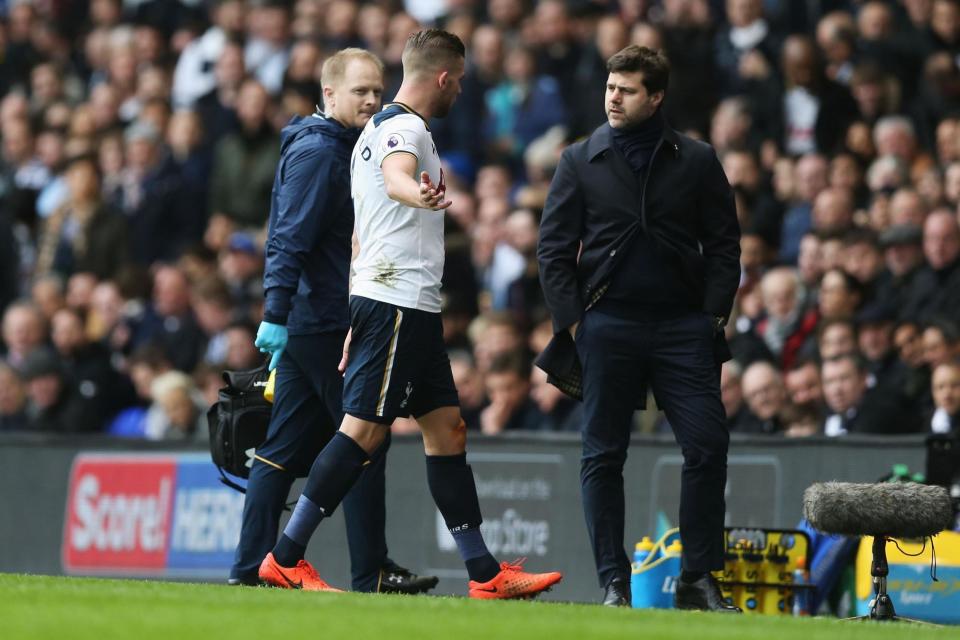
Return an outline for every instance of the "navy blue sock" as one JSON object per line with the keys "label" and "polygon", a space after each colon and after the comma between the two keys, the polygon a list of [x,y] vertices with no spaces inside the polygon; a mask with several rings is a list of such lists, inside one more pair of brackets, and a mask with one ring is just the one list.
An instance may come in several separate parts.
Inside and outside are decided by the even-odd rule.
{"label": "navy blue sock", "polygon": [[310,471],[303,493],[274,550],[275,559],[282,566],[293,566],[303,557],[310,538],[322,519],[332,514],[359,477],[369,459],[365,451],[350,437],[338,431],[317,457]]}
{"label": "navy blue sock", "polygon": [[434,500],[447,526],[454,538],[471,580],[485,582],[493,578],[500,570],[498,563],[486,547],[480,531],[482,519],[472,470],[466,463],[466,453],[452,456],[426,456],[428,485]]}
{"label": "navy blue sock", "polygon": [[280,535],[274,547],[272,552],[277,563],[283,567],[294,567],[300,560],[304,558],[306,547],[299,544],[290,538],[285,533]]}

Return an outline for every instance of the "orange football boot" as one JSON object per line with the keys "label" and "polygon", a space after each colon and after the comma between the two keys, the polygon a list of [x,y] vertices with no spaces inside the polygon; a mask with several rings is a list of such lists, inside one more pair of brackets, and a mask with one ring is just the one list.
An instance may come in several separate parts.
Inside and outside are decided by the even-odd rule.
{"label": "orange football boot", "polygon": [[288,589],[301,589],[307,591],[342,592],[342,590],[333,587],[320,578],[318,574],[311,564],[302,558],[295,567],[283,567],[278,564],[272,552],[267,554],[259,569],[259,578],[269,586]]}
{"label": "orange football boot", "polygon": [[501,570],[496,576],[487,582],[482,583],[470,580],[469,585],[469,597],[480,599],[530,599],[547,590],[562,580],[562,573],[554,572],[536,574],[524,572],[522,568],[523,558],[512,563],[502,561],[500,565]]}

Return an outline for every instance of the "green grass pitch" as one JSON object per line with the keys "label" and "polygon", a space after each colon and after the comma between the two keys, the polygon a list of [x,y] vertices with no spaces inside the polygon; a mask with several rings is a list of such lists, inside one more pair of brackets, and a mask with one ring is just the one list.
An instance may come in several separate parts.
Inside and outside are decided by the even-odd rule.
{"label": "green grass pitch", "polygon": [[710,638],[781,640],[885,640],[960,637],[960,629],[843,622],[829,619],[802,619],[719,615],[693,612],[613,610],[594,605],[541,602],[475,602],[462,598],[312,593],[203,584],[33,576],[0,574],[0,636],[5,640],[69,640],[122,638],[132,640],[227,640],[281,638],[310,638],[360,640],[385,637],[392,640],[441,638],[454,640],[527,638],[541,640],[631,638],[702,640]]}

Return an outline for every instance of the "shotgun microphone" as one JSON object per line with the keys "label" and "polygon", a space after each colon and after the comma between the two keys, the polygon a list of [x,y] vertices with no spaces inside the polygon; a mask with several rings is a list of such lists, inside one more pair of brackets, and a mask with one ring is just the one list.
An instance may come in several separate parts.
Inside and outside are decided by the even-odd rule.
{"label": "shotgun microphone", "polygon": [[864,484],[836,482],[815,483],[804,491],[803,504],[804,516],[815,529],[826,533],[846,535],[903,538],[921,538],[934,535],[952,527],[954,520],[953,506],[948,491],[944,487],[911,483],[882,483]]}

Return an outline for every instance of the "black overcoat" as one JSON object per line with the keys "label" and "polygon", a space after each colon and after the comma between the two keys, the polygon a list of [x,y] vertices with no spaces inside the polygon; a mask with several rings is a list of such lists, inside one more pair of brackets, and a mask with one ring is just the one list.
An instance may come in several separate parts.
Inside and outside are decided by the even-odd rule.
{"label": "black overcoat", "polygon": [[[641,183],[612,142],[612,129],[605,123],[586,139],[565,148],[550,188],[541,224],[537,254],[545,300],[553,318],[554,338],[537,360],[537,365],[549,374],[552,382],[571,396],[581,397],[580,363],[568,328],[602,297],[627,248],[631,247],[638,233],[647,233],[668,265],[676,269],[681,281],[702,301],[701,309],[712,316],[728,318],[740,279],[740,233],[732,190],[713,148],[664,126],[664,132]],[[722,330],[718,331],[715,349],[718,363],[731,358]]]}

